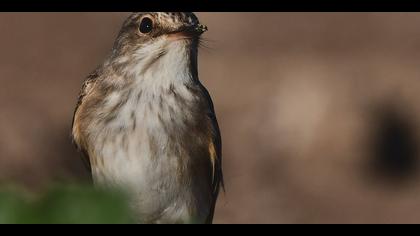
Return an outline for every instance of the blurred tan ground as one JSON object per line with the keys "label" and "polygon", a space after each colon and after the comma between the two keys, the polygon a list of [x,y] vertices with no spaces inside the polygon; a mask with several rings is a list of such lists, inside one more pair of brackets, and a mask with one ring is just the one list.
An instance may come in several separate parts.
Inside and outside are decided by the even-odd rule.
{"label": "blurred tan ground", "polygon": [[[199,18],[211,29],[205,36],[205,44],[210,48],[202,48],[200,56],[200,77],[212,95],[222,132],[226,194],[221,194],[215,217],[217,223],[420,223],[420,175],[409,175],[408,180],[391,182],[384,177],[371,178],[369,164],[372,159],[369,146],[377,119],[372,110],[384,107],[401,114],[416,138],[420,133],[420,108],[417,104],[420,97],[420,13],[198,13]],[[94,69],[110,49],[121,24],[127,13],[0,13],[0,108],[0,180],[19,182],[32,186],[65,178],[83,179],[87,177],[83,164],[70,141],[70,129],[74,106],[84,77]]]}

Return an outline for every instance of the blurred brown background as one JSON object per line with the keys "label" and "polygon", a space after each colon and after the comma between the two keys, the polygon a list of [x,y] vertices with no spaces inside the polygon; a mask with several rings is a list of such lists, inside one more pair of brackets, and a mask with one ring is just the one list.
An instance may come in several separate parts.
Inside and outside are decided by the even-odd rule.
{"label": "blurred brown background", "polygon": [[[222,132],[226,194],[221,194],[215,217],[215,223],[420,223],[420,184],[418,147],[420,143],[420,108],[417,104],[420,97],[420,14],[416,13],[196,13],[201,21],[211,29],[205,35],[205,47],[200,50],[200,78],[212,95]],[[127,13],[1,13],[0,18],[0,155],[0,182],[17,182],[32,187],[59,180],[84,180],[89,176],[70,140],[70,127],[77,96],[83,80],[107,54]]]}

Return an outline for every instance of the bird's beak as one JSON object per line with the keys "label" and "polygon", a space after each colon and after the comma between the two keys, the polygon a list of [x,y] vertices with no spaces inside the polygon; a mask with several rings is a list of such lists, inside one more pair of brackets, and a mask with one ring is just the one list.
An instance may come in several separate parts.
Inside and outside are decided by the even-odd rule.
{"label": "bird's beak", "polygon": [[198,37],[208,30],[207,26],[200,24],[196,24],[198,25],[187,26],[180,29],[176,31],[170,33],[171,38],[182,39],[189,38],[193,38]]}
{"label": "bird's beak", "polygon": [[201,35],[208,30],[207,26],[201,24],[197,24],[197,25],[188,26],[182,29],[181,28],[181,33],[182,32],[188,35],[192,36],[196,36],[196,37]]}

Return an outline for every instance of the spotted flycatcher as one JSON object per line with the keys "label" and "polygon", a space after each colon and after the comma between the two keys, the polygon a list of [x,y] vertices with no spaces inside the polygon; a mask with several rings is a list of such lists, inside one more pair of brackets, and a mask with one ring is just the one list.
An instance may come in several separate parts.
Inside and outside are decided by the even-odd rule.
{"label": "spotted flycatcher", "polygon": [[221,164],[221,138],[212,102],[208,92],[199,81],[197,63],[197,52],[201,34],[208,28],[201,24],[194,14],[181,12],[166,13],[134,13],[125,21],[110,54],[93,73],[89,75],[82,88],[74,115],[72,133],[75,144],[85,155],[91,171],[95,185],[127,190],[138,223],[211,223],[219,190],[223,183]]}

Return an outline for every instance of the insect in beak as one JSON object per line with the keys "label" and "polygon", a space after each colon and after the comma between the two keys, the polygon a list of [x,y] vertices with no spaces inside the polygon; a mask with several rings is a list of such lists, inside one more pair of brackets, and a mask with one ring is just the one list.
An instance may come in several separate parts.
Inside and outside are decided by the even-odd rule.
{"label": "insect in beak", "polygon": [[195,27],[195,31],[198,32],[196,33],[200,35],[207,31],[208,31],[208,27],[204,25],[200,24],[199,24]]}

